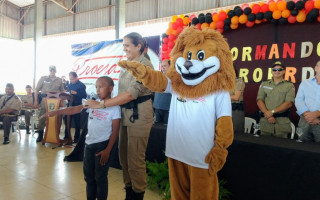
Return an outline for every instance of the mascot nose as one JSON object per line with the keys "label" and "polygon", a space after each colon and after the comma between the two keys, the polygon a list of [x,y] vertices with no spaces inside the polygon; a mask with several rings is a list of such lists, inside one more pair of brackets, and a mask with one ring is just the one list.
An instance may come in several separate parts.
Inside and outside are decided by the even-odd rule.
{"label": "mascot nose", "polygon": [[193,66],[192,62],[191,61],[187,61],[184,63],[184,67],[188,70],[189,70],[189,68]]}

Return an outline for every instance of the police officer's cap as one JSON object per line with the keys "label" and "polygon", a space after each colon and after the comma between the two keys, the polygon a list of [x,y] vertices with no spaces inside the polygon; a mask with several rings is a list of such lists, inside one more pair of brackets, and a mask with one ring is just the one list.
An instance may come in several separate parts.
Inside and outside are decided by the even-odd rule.
{"label": "police officer's cap", "polygon": [[285,66],[281,61],[277,61],[273,63],[271,67],[272,68],[274,68],[276,66],[282,66],[280,67],[285,68]]}
{"label": "police officer's cap", "polygon": [[49,71],[55,71],[56,73],[56,67],[53,65],[52,64],[49,68]]}
{"label": "police officer's cap", "polygon": [[11,83],[7,83],[6,86],[8,88],[14,88],[13,84]]}

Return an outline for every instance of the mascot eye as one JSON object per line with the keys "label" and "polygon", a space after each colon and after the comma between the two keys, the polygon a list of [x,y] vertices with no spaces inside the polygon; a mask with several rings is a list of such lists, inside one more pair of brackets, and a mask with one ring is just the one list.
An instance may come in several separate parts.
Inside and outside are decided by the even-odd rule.
{"label": "mascot eye", "polygon": [[205,58],[205,54],[204,50],[200,50],[199,52],[198,50],[197,56],[198,60],[203,60]]}
{"label": "mascot eye", "polygon": [[193,53],[189,51],[187,54],[187,59],[190,60],[191,60],[192,54]]}

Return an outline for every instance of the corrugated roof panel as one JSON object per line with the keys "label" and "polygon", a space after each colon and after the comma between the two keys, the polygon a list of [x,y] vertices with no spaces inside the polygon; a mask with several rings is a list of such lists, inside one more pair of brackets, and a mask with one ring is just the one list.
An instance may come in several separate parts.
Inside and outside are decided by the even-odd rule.
{"label": "corrugated roof panel", "polygon": [[[46,5],[47,7],[47,19],[54,18],[66,15],[68,15],[67,11],[65,9],[54,3],[51,3]],[[64,6],[67,8],[71,8],[72,4],[72,1],[69,1],[65,0],[66,5]]]}
{"label": "corrugated roof panel", "polygon": [[23,37],[22,35],[23,39],[29,38],[32,38],[34,34],[34,24],[26,24],[28,25],[24,25],[23,28]]}
{"label": "corrugated roof panel", "polygon": [[109,1],[107,0],[79,0],[77,4],[76,5],[76,12],[80,12],[89,11],[99,8],[105,7],[109,5]]}

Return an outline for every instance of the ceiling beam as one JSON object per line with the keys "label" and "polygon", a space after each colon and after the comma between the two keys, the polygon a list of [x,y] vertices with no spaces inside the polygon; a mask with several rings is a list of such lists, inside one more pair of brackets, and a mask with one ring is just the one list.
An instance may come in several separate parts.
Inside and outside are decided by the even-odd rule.
{"label": "ceiling beam", "polygon": [[65,6],[61,4],[55,0],[51,0],[51,1],[59,6],[64,9],[68,12],[70,12],[70,13],[74,14],[74,12],[70,10]]}
{"label": "ceiling beam", "polygon": [[24,12],[23,14],[17,23],[18,25],[20,23],[25,16],[29,11],[30,9],[30,5]]}
{"label": "ceiling beam", "polygon": [[72,10],[76,4],[77,4],[78,0],[76,0],[72,5],[70,9],[68,9],[68,11],[72,11]]}

